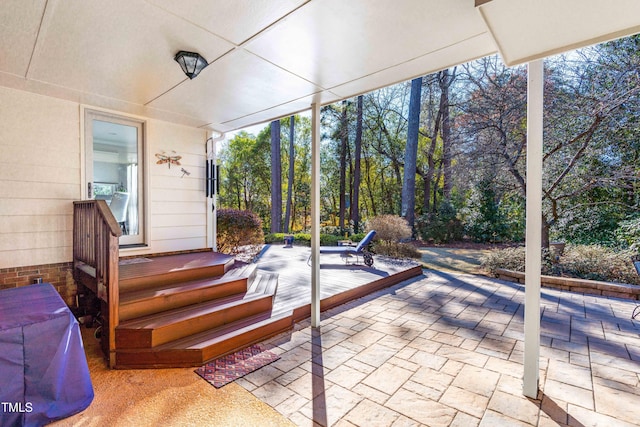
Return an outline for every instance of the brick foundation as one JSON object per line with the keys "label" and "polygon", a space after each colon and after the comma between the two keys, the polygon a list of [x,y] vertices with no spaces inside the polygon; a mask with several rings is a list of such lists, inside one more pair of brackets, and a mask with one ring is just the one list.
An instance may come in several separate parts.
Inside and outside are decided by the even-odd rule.
{"label": "brick foundation", "polygon": [[51,283],[61,296],[68,306],[75,306],[75,299],[77,292],[77,287],[72,275],[72,262],[63,263],[5,268],[0,269],[0,289],[5,289],[26,286],[34,283],[34,279],[41,278],[44,283]]}

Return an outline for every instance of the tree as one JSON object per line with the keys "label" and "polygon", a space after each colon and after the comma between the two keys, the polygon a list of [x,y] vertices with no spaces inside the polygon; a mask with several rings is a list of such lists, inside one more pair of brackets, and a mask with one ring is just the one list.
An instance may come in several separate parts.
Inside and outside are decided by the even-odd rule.
{"label": "tree", "polygon": [[415,183],[419,128],[421,99],[422,77],[411,80],[411,92],[409,104],[409,113],[407,131],[407,142],[405,150],[404,165],[404,177],[402,191],[402,205],[401,214],[407,221],[410,227],[413,229],[415,220]]}
{"label": "tree", "polygon": [[439,90],[439,86],[433,83],[438,82],[437,75],[431,75],[425,78],[426,87],[428,92],[428,101],[426,102],[427,122],[425,128],[419,133],[426,139],[426,143],[422,150],[423,166],[416,169],[417,173],[423,178],[423,198],[422,213],[423,215],[436,210],[437,203],[434,191],[433,205],[430,204],[432,184],[436,188],[434,181],[436,169],[436,150],[438,143],[442,113],[441,105],[441,101],[436,104],[435,99],[436,86]]}
{"label": "tree", "polygon": [[405,111],[409,94],[407,84],[401,84],[390,87],[381,89],[365,97],[366,103],[364,119],[364,141],[363,150],[366,155],[366,180],[371,183],[368,189],[377,205],[376,214],[400,214],[401,210],[404,154],[406,145],[407,123]]}
{"label": "tree", "polygon": [[445,200],[449,201],[451,196],[451,191],[453,183],[451,170],[452,158],[451,123],[450,101],[449,94],[450,88],[456,77],[456,67],[450,72],[448,68],[438,73],[438,81],[441,93],[440,103],[440,107],[442,122],[441,130],[443,149],[442,159],[444,180],[443,185],[443,196]]}
{"label": "tree", "polygon": [[[624,112],[625,106],[636,103],[639,89],[637,76],[638,62],[630,61],[630,67],[623,70],[608,70],[608,63],[625,63],[624,57],[633,58],[634,49],[629,45],[607,50],[606,45],[600,45],[587,55],[594,60],[570,60],[563,56],[546,62],[545,77],[545,108],[543,204],[542,246],[548,246],[552,227],[566,221],[571,206],[588,195],[595,195],[586,205],[597,206],[604,198],[597,189],[612,188],[618,180],[620,165],[613,161],[611,136],[622,126],[626,126]],[[468,89],[472,87],[463,118],[468,138],[467,150],[475,166],[495,175],[502,171],[507,172],[511,179],[499,178],[503,185],[526,196],[525,156],[526,149],[526,70],[521,67],[508,69],[494,57],[481,60],[466,66]],[[605,49],[607,56],[600,56]]]}
{"label": "tree", "polygon": [[340,177],[339,186],[340,184],[339,193],[339,227],[342,233],[345,228],[346,196],[346,162],[348,146],[348,129],[347,110],[348,104],[346,100],[341,102],[342,104],[340,140],[341,141],[340,150]]}
{"label": "tree", "polygon": [[272,121],[270,126],[271,132],[271,229],[270,227],[272,233],[276,233],[281,232],[282,210],[282,194],[281,171],[282,167],[281,160],[281,151],[280,120]]}
{"label": "tree", "polygon": [[354,143],[355,147],[354,162],[353,187],[352,194],[352,213],[351,218],[354,228],[354,233],[359,233],[360,230],[359,195],[361,176],[361,162],[362,142],[363,96],[361,95],[357,97],[357,110],[356,135]]}
{"label": "tree", "polygon": [[269,195],[269,151],[268,147],[269,141],[264,131],[257,137],[241,131],[222,148],[220,158],[222,166],[221,179],[225,185],[221,185],[220,200],[221,207],[228,207],[243,210],[251,210],[263,217],[267,216],[269,211],[269,200],[265,195]]}
{"label": "tree", "polygon": [[291,210],[293,189],[295,166],[295,116],[291,116],[289,126],[289,165],[288,174],[287,195],[284,225],[284,232],[289,234],[289,225],[291,218]]}

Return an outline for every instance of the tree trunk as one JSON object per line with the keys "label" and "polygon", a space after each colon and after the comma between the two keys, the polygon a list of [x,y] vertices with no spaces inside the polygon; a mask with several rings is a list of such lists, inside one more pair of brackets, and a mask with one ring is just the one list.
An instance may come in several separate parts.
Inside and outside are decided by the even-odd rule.
{"label": "tree trunk", "polygon": [[360,219],[359,215],[359,191],[361,176],[361,166],[362,132],[363,106],[363,97],[361,94],[357,99],[357,122],[355,142],[355,150],[353,188],[352,195],[352,205],[351,216],[354,226],[354,233],[359,233],[359,223]]}
{"label": "tree trunk", "polygon": [[346,183],[346,159],[348,140],[347,117],[347,101],[342,101],[341,126],[340,139],[341,137],[340,155],[339,200],[339,227],[341,231],[345,229],[345,219],[346,205],[345,201]]}
{"label": "tree trunk", "polygon": [[449,89],[456,74],[450,73],[448,69],[439,72],[439,84],[441,91],[440,109],[442,113],[442,128],[441,133],[443,145],[443,198],[449,201],[452,187],[451,166],[451,133],[449,101]]}
{"label": "tree trunk", "polygon": [[294,144],[295,128],[295,116],[291,116],[290,119],[289,144],[289,166],[288,177],[287,196],[285,212],[284,228],[284,232],[289,234],[289,224],[291,216],[292,193],[294,177],[294,172],[295,148]]}
{"label": "tree trunk", "polygon": [[377,207],[375,198],[372,190],[374,187],[371,178],[371,170],[369,156],[365,155],[365,170],[366,188],[367,188],[371,206],[371,211],[368,213],[374,215],[372,216],[377,216]]}
{"label": "tree trunk", "polygon": [[[442,114],[442,111],[439,107],[434,124],[434,128],[429,149],[427,153],[427,163],[428,171],[423,175],[424,183],[424,191],[423,212],[426,213],[430,212],[430,202],[432,185],[435,175],[435,158],[434,158],[437,142],[437,137],[440,130],[440,126]],[[436,199],[434,194],[433,204],[431,212],[435,212]]]}
{"label": "tree trunk", "polygon": [[407,221],[412,230],[415,222],[415,185],[418,139],[421,99],[422,76],[412,80],[409,107],[407,142],[405,150],[404,167],[404,176],[402,188],[401,210],[401,214]]}
{"label": "tree trunk", "polygon": [[542,218],[541,241],[541,247],[544,249],[549,249],[550,245],[550,226],[551,226],[545,214],[542,214]]}
{"label": "tree trunk", "polygon": [[271,233],[277,233],[281,232],[282,211],[282,206],[281,157],[280,121],[279,120],[271,122],[271,208]]}

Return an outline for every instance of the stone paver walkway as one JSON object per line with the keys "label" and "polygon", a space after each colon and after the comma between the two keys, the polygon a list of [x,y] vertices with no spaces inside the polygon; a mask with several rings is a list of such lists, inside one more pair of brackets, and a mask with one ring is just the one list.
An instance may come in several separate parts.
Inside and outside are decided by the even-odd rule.
{"label": "stone paver walkway", "polygon": [[640,424],[640,324],[629,318],[636,302],[543,289],[542,300],[539,400],[532,400],[522,396],[524,286],[479,276],[428,271],[423,276],[326,312],[320,329],[312,329],[307,322],[298,324],[294,332],[278,336],[267,342],[282,359],[236,382],[299,426],[502,426],[631,426]]}

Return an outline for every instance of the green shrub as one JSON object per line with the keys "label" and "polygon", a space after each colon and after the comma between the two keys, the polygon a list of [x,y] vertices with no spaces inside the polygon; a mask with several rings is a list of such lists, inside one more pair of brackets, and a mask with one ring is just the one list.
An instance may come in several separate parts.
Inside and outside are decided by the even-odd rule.
{"label": "green shrub", "polygon": [[363,233],[355,233],[353,234],[349,237],[351,241],[356,242],[363,240],[367,233],[365,232],[361,232]]}
{"label": "green shrub", "polygon": [[525,271],[525,247],[519,247],[517,248],[510,248],[493,250],[481,258],[481,266],[492,274],[495,274],[497,269],[505,269],[522,272]]}
{"label": "green shrub", "polygon": [[298,233],[294,234],[294,245],[308,246],[309,248],[311,245],[311,234],[305,233]]}
{"label": "green shrub", "polygon": [[337,226],[322,226],[320,230],[321,236],[322,234],[331,235],[338,236],[338,237],[342,236],[342,240],[346,234],[347,236],[353,233],[353,227],[351,223],[347,223],[343,229]]}
{"label": "green shrub", "polygon": [[[593,280],[634,284],[640,284],[640,280],[631,261],[631,256],[635,253],[631,250],[615,251],[607,247],[596,245],[568,245],[565,249],[564,253],[557,261],[552,263],[547,251],[543,251],[542,273],[548,275],[555,275]],[[492,251],[482,259],[482,267],[493,274],[498,268],[525,272],[525,248],[520,247]]]}
{"label": "green shrub", "polygon": [[376,239],[388,242],[399,242],[411,238],[412,234],[412,230],[405,219],[399,216],[393,215],[381,215],[368,220],[367,225],[367,231],[374,230],[376,231]]}
{"label": "green shrub", "polygon": [[286,233],[268,233],[270,234],[265,234],[264,240],[266,244],[278,243],[283,242],[285,234]]}
{"label": "green shrub", "polygon": [[[320,245],[325,246],[337,246],[339,241],[344,239],[344,237],[330,234],[320,234]],[[293,245],[306,246],[310,247],[311,235],[304,233],[298,233],[293,235],[294,237]],[[276,244],[283,243],[284,239],[285,233],[270,233],[265,235],[264,242],[268,244]],[[350,239],[354,242],[359,242],[366,235],[363,233],[356,235],[352,235]]]}
{"label": "green shrub", "polygon": [[640,250],[640,218],[633,219],[620,221],[617,228],[614,233],[616,240],[622,247],[635,249],[638,253]]}
{"label": "green shrub", "polygon": [[241,246],[262,244],[264,240],[261,221],[257,215],[250,211],[244,211],[232,209],[220,209],[217,213],[217,240],[218,250],[223,253],[237,254]]}
{"label": "green shrub", "polygon": [[336,246],[338,245],[338,241],[343,240],[344,240],[344,237],[328,234],[321,234],[320,237],[320,245],[325,246]]}
{"label": "green shrub", "polygon": [[420,252],[411,244],[380,240],[374,244],[373,249],[375,253],[388,256],[394,258],[412,258],[417,259],[421,258]]}
{"label": "green shrub", "polygon": [[505,232],[505,221],[499,209],[499,201],[495,191],[495,186],[491,180],[486,179],[480,181],[471,192],[468,207],[468,212],[465,218],[465,227],[467,234],[477,242],[494,242],[501,238]]}
{"label": "green shrub", "polygon": [[571,245],[566,248],[560,264],[564,275],[592,280],[627,283],[632,284],[640,284],[640,278],[637,274],[631,260],[635,252],[627,250],[618,251],[599,245]]}
{"label": "green shrub", "polygon": [[457,217],[456,209],[450,203],[442,203],[438,212],[425,214],[422,215],[416,219],[416,229],[421,238],[426,241],[432,240],[437,243],[445,243],[462,240],[464,236],[464,228],[462,223]]}

